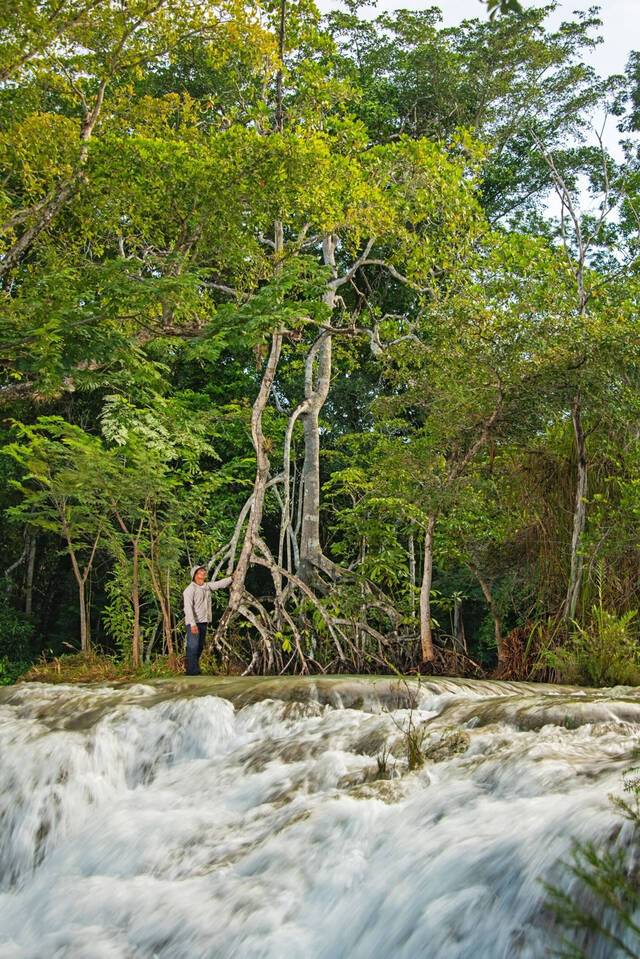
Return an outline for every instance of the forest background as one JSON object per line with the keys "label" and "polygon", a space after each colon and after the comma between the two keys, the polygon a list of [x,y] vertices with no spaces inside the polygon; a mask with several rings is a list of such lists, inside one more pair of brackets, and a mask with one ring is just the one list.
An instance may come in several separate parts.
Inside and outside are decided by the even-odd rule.
{"label": "forest background", "polygon": [[[0,675],[9,682],[41,656],[100,649],[130,670],[180,669],[182,648],[181,595],[192,563],[208,563],[212,575],[235,574],[227,605],[221,593],[208,668],[263,672],[424,670],[603,683],[638,682],[640,459],[637,328],[639,187],[640,57],[634,53],[616,76],[599,78],[589,64],[601,27],[596,7],[549,29],[546,8],[520,10],[508,0],[476,19],[445,29],[437,8],[364,16],[356,2],[322,17],[312,2],[255,5],[174,0],[18,0],[0,33],[0,289],[3,586],[0,592]],[[593,118],[619,131],[619,156],[612,157]]]}

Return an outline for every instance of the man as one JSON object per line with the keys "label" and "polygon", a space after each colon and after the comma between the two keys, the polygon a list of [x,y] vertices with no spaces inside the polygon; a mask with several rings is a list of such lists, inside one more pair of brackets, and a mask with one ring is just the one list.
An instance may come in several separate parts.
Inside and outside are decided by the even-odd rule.
{"label": "man", "polygon": [[217,581],[206,582],[207,569],[203,566],[196,566],[191,571],[191,582],[183,592],[185,620],[187,633],[186,652],[186,675],[200,675],[199,661],[204,645],[208,625],[211,621],[212,616],[211,605],[211,591],[226,588],[232,583],[232,577],[227,577]]}

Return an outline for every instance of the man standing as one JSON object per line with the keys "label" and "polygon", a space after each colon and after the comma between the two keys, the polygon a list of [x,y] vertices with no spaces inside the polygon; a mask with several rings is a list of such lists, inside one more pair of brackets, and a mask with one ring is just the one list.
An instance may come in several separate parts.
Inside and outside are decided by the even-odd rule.
{"label": "man standing", "polygon": [[211,603],[211,591],[226,588],[232,583],[232,577],[227,577],[217,581],[205,582],[207,573],[206,566],[196,566],[191,571],[191,582],[183,592],[185,620],[187,633],[186,652],[186,675],[200,675],[199,661],[204,645],[208,625],[211,621],[212,616]]}

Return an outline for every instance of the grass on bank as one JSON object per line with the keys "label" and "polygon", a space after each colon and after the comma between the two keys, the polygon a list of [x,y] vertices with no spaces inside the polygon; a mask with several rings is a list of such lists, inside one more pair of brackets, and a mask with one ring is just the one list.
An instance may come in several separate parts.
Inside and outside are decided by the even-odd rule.
{"label": "grass on bank", "polygon": [[619,616],[609,611],[601,603],[592,607],[589,621],[586,627],[574,621],[569,635],[559,644],[550,643],[540,651],[540,662],[553,670],[555,680],[561,683],[592,687],[610,687],[618,685],[640,686],[640,645],[637,632],[637,612],[633,610]]}
{"label": "grass on bank", "polygon": [[[159,656],[135,669],[130,660],[116,657],[97,650],[86,653],[76,652],[47,657],[44,653],[35,663],[8,663],[0,658],[0,686],[16,682],[71,683],[130,682],[161,678],[171,678],[184,674],[185,666],[184,656],[178,655],[173,657]],[[224,671],[211,651],[204,651],[200,661],[202,674],[213,675],[241,672],[240,668],[232,666]]]}
{"label": "grass on bank", "polygon": [[[19,674],[8,681],[54,683],[94,683],[120,681],[124,682],[175,676],[182,664],[177,662],[173,669],[167,657],[158,657],[139,668],[134,668],[130,662],[118,660],[114,657],[94,651],[87,653],[79,653],[65,654],[48,659],[43,656],[35,663],[30,665]],[[0,672],[0,683],[3,676]]]}

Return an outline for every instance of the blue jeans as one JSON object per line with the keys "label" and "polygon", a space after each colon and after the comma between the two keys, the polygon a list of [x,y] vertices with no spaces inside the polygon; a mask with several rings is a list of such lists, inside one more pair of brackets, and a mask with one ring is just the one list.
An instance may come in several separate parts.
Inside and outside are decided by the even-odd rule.
{"label": "blue jeans", "polygon": [[200,673],[199,664],[199,659],[203,649],[207,631],[208,623],[204,622],[196,623],[198,632],[193,634],[191,625],[186,626],[187,631],[186,650],[186,675],[196,675]]}

